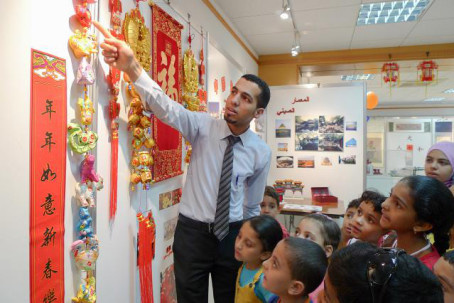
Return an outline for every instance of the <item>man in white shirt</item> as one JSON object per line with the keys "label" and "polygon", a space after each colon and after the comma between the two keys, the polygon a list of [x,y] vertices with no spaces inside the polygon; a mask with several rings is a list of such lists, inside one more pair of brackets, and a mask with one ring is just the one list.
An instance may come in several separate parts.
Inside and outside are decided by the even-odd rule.
{"label": "man in white shirt", "polygon": [[236,276],[240,264],[234,258],[234,243],[243,220],[260,214],[259,204],[262,200],[271,157],[270,147],[248,128],[253,119],[262,115],[270,99],[270,92],[266,83],[256,76],[247,74],[241,77],[233,88],[226,102],[224,120],[213,119],[206,113],[191,112],[167,96],[158,85],[144,71],[125,42],[118,40],[94,21],[96,27],[104,34],[105,40],[101,45],[105,62],[127,73],[137,90],[143,98],[145,108],[152,111],[163,122],[178,130],[192,144],[192,155],[180,204],[180,213],[173,245],[178,302],[208,302],[208,276],[212,276],[214,298],[216,302],[234,302]]}

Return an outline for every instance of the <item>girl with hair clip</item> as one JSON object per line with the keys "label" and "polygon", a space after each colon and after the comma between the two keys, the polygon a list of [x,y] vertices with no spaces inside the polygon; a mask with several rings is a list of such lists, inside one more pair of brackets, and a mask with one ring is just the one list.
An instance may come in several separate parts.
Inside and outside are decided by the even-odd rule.
{"label": "girl with hair clip", "polygon": [[[397,239],[392,246],[405,250],[409,254],[420,259],[427,267],[432,270],[434,264],[449,247],[449,242],[448,231],[454,223],[454,197],[447,187],[442,183],[436,179],[424,176],[412,176],[406,177],[399,181],[393,189],[390,195],[382,205],[382,213],[380,224],[384,229],[395,230],[397,235]],[[433,233],[434,237],[434,244],[432,245],[426,237],[427,233]]]}
{"label": "girl with hair clip", "polygon": [[252,218],[244,222],[235,241],[235,259],[244,262],[238,272],[236,286],[235,303],[244,303],[267,302],[273,294],[262,287],[263,279],[263,270],[262,263],[270,257],[277,244],[283,237],[282,229],[277,221],[269,215],[261,215]]}

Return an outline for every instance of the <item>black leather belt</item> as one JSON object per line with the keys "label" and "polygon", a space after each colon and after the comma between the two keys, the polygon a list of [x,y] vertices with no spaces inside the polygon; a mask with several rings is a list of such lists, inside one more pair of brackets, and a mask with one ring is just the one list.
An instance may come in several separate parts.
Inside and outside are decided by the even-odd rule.
{"label": "black leather belt", "polygon": [[[197,229],[207,231],[212,234],[213,230],[214,223],[208,223],[195,220],[187,217],[181,214],[179,214],[179,221],[187,225]],[[229,223],[229,228],[232,229],[236,229],[241,227],[243,223],[243,220],[239,221]]]}

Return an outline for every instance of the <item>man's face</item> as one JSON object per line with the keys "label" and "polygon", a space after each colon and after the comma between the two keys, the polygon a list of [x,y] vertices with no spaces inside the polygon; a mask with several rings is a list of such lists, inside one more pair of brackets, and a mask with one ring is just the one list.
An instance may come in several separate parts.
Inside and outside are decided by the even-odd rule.
{"label": "man's face", "polygon": [[433,268],[433,272],[437,277],[442,285],[444,296],[444,302],[454,302],[454,265],[450,263],[443,258],[440,258],[435,264]]}
{"label": "man's face", "polygon": [[258,96],[260,95],[261,91],[259,87],[256,83],[249,81],[244,78],[240,78],[236,84],[232,89],[226,101],[225,107],[224,118],[228,124],[236,128],[241,128],[249,125],[252,119],[259,117],[263,113],[264,109],[262,108],[257,108],[258,102]]}

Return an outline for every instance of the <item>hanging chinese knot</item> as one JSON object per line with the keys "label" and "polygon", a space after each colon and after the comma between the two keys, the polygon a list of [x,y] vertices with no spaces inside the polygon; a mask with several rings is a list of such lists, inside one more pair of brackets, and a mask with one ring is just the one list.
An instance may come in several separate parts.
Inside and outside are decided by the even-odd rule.
{"label": "hanging chinese knot", "polygon": [[389,84],[390,90],[391,92],[391,88],[394,83],[398,83],[400,80],[400,73],[399,66],[397,63],[393,62],[388,62],[383,64],[382,69],[382,78],[385,84]]}

